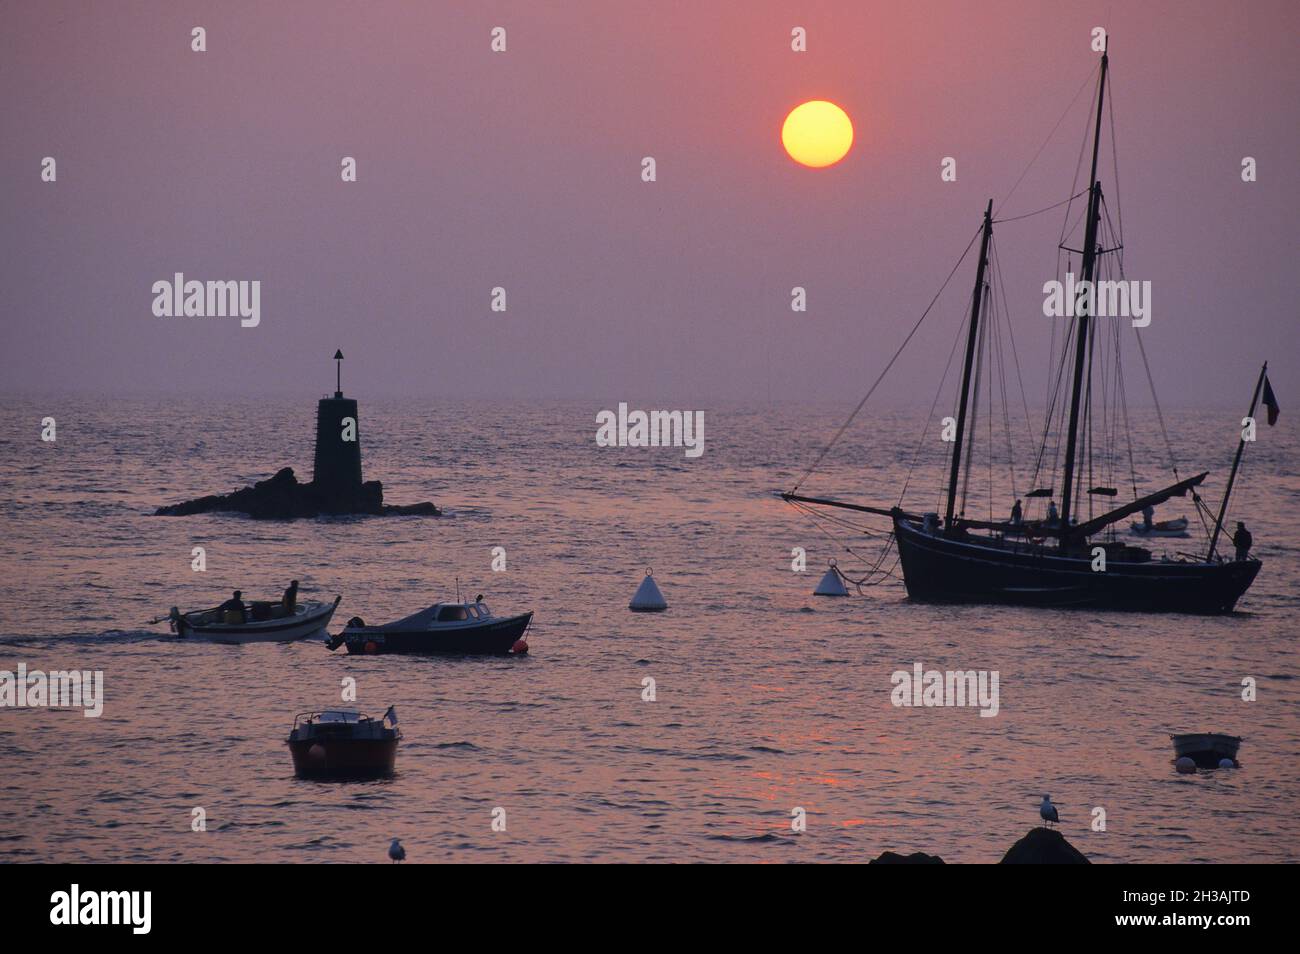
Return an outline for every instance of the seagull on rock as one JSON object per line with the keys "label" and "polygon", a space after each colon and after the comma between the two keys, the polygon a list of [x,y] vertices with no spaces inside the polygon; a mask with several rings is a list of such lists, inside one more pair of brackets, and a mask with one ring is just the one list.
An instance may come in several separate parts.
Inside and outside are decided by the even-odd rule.
{"label": "seagull on rock", "polygon": [[1039,809],[1040,816],[1045,823],[1054,823],[1059,822],[1059,816],[1057,806],[1052,803],[1049,795],[1044,794]]}
{"label": "seagull on rock", "polygon": [[399,839],[394,838],[391,843],[387,852],[388,856],[395,864],[404,861],[406,857],[406,852]]}

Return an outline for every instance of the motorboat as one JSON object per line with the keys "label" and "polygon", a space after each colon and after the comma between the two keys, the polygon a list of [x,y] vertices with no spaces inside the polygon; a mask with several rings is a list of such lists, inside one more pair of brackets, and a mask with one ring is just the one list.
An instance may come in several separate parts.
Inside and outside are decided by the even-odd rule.
{"label": "motorboat", "polygon": [[337,595],[332,603],[309,600],[298,602],[291,612],[286,612],[282,602],[252,602],[247,608],[242,622],[226,622],[227,617],[216,608],[183,613],[173,606],[168,617],[171,628],[179,637],[198,638],[229,644],[238,644],[262,642],[287,642],[311,636],[322,631],[329,623],[342,597]]}
{"label": "motorboat", "polygon": [[1190,536],[1188,532],[1188,519],[1183,517],[1162,521],[1154,522],[1148,526],[1145,522],[1131,522],[1131,532],[1146,537],[1169,537],[1186,538]]}
{"label": "motorboat", "polygon": [[394,707],[390,707],[381,719],[376,720],[353,709],[333,709],[299,713],[287,741],[291,752],[296,776],[303,778],[330,778],[341,779],[385,777],[393,774],[397,749],[401,736]]}
{"label": "motorboat", "polygon": [[1241,737],[1215,733],[1170,734],[1175,750],[1175,758],[1189,757],[1201,768],[1217,768],[1223,759],[1231,760],[1236,766],[1238,749],[1242,741]]}
{"label": "motorboat", "polygon": [[351,619],[343,631],[327,640],[327,647],[332,650],[345,645],[349,654],[373,654],[394,653],[415,654],[438,653],[473,654],[524,654],[529,650],[525,637],[533,616],[532,612],[506,617],[498,617],[492,614],[480,595],[474,602],[439,603],[395,622],[369,627],[359,616]]}

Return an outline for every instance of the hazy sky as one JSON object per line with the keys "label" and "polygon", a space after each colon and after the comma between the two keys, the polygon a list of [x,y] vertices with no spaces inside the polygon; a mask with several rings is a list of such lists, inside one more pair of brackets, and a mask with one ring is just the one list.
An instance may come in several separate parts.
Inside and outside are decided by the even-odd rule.
{"label": "hazy sky", "polygon": [[[977,226],[987,197],[1002,201],[1098,60],[1088,47],[1091,27],[1109,28],[1128,277],[1152,282],[1153,321],[1146,338],[1164,400],[1245,405],[1259,361],[1269,358],[1278,395],[1300,394],[1296,324],[1300,130],[1300,4],[1290,2],[1109,4],[1048,2],[593,2],[4,3],[0,45],[1,391],[191,391],[210,394],[319,393],[332,388],[334,348],[346,352],[345,390],[355,394],[575,397],[681,406],[709,398],[856,399],[926,305]],[[1030,394],[1041,394],[1048,333],[1040,286],[1054,275],[1061,218],[1056,213],[1001,226],[996,235]],[[191,279],[261,281],[261,325],[243,329],[236,318],[155,318],[151,285],[179,271]],[[780,148],[781,121],[794,105],[816,97],[841,103],[856,124],[855,147],[840,165],[818,171],[796,166]],[[929,403],[973,281],[973,257],[890,380],[885,401]],[[1068,196],[1087,113],[1090,85],[1001,213],[1010,217]],[[792,286],[808,288],[808,313],[790,312]],[[359,182],[340,181],[341,157],[356,157]],[[790,51],[792,27],[807,28],[808,53]],[[1258,159],[1258,182],[1241,182],[1242,156]],[[656,157],[658,182],[641,182],[641,157]],[[957,158],[957,182],[940,182],[942,157]],[[508,312],[489,310],[492,287],[506,288]],[[507,52],[490,51],[491,28],[507,28]],[[207,52],[191,52],[191,27],[207,29]],[[57,182],[41,182],[42,157],[57,159]],[[1106,135],[1104,187],[1115,196]]]}

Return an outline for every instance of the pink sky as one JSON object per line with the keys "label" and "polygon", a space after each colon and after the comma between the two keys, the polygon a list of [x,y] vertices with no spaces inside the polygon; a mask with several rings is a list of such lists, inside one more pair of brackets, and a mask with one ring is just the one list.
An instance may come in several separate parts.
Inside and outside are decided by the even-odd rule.
{"label": "pink sky", "polygon": [[[1109,28],[1128,277],[1153,282],[1153,322],[1146,335],[1162,397],[1172,402],[1244,404],[1260,360],[1270,359],[1279,397],[1296,386],[1296,156],[1300,154],[1300,7],[1292,3],[657,3],[15,4],[6,8],[0,46],[2,256],[0,388],[6,391],[152,391],[320,393],[332,387],[334,348],[346,352],[345,389],[355,393],[451,396],[657,399],[675,407],[706,399],[844,400],[860,396],[929,300],[971,235],[989,196],[999,205],[1097,60],[1087,47],[1092,26]],[[997,234],[1030,394],[1041,394],[1047,337],[1040,285],[1054,276],[1058,215],[1005,224]],[[179,270],[189,278],[261,280],[262,325],[244,330],[235,319],[156,319],[150,286]],[[790,108],[812,97],[839,102],[855,121],[857,142],[844,162],[825,171],[797,168],[780,149],[780,124]],[[890,380],[885,401],[929,403],[973,280],[973,260]],[[1006,216],[1052,204],[1068,194],[1091,88],[1004,208]],[[488,296],[496,284],[507,288],[509,312],[492,314]],[[791,286],[808,288],[809,313],[790,312]],[[340,182],[342,156],[358,158],[359,183]],[[809,52],[790,52],[791,27],[807,28]],[[491,53],[489,30],[507,27],[508,52]],[[1241,182],[1241,157],[1258,159],[1259,182]],[[57,158],[58,182],[40,182],[41,157]],[[940,182],[939,161],[957,157],[958,182]],[[208,52],[190,52],[192,26],[206,27]],[[640,158],[657,159],[658,182],[640,181]]]}

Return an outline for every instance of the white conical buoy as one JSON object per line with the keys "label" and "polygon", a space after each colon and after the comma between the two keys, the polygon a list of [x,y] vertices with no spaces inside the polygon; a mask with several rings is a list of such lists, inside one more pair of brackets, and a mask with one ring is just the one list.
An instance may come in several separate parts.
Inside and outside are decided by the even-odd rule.
{"label": "white conical buoy", "polygon": [[666,601],[652,577],[652,572],[648,567],[646,575],[629,604],[629,609],[634,612],[660,612],[668,609]]}
{"label": "white conical buoy", "polygon": [[832,560],[827,571],[813,592],[813,595],[837,597],[845,597],[849,594],[836,567],[835,561]]}

